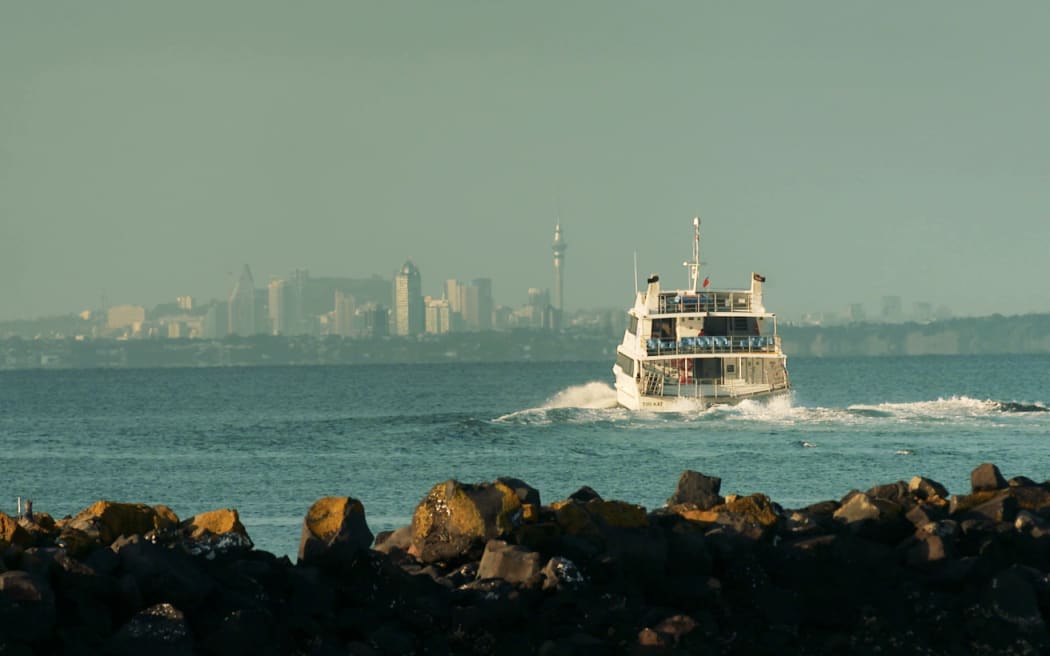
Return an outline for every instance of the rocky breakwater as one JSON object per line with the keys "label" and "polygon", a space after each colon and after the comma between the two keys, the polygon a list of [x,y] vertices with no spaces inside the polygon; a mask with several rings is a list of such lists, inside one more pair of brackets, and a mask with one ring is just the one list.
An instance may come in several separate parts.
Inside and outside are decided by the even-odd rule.
{"label": "rocky breakwater", "polygon": [[169,507],[100,501],[75,516],[56,521],[44,514],[16,519],[0,514],[0,653],[221,654],[484,654],[755,653],[1050,654],[1050,484],[1019,477],[1008,480],[991,464],[974,469],[969,494],[952,495],[939,483],[922,477],[881,485],[803,508],[786,510],[763,494],[722,496],[720,479],[687,470],[665,506],[652,511],[625,501],[607,500],[586,486],[564,500],[544,505],[536,489],[509,477],[481,484],[438,483],[417,506],[410,525],[372,537],[361,502],[349,497],[328,497],[314,502],[305,515],[297,562],[254,549],[234,510],[218,510],[181,521]]}

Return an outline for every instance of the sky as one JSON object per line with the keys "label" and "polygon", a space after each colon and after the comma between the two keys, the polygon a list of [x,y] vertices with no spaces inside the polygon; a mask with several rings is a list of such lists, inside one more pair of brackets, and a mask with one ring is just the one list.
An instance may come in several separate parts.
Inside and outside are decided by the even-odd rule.
{"label": "sky", "polygon": [[564,264],[566,310],[631,305],[636,253],[640,278],[657,271],[668,286],[685,286],[693,216],[702,217],[703,272],[716,288],[746,288],[753,270],[766,276],[766,308],[786,316],[837,310],[861,302],[872,315],[885,295],[946,306],[959,316],[1050,312],[1050,38],[1050,2],[825,2],[423,1],[48,1],[0,0],[0,320],[60,314],[124,303],[152,306],[188,294],[202,300],[227,297],[243,264],[250,265],[257,286],[299,267],[314,276],[391,277],[409,257],[421,270],[424,294],[439,295],[444,279],[491,278],[497,303],[521,306],[529,288],[553,286],[551,242],[558,221],[569,245]]}

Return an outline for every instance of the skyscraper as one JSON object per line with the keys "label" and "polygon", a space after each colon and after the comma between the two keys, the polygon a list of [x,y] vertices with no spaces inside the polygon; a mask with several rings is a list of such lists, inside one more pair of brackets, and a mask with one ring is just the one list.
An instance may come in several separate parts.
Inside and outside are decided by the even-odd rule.
{"label": "skyscraper", "polygon": [[355,332],[353,323],[355,310],[355,301],[353,296],[347,293],[338,290],[334,292],[334,334],[344,337],[351,337],[355,336]]}
{"label": "skyscraper", "polygon": [[472,286],[477,290],[477,304],[476,308],[477,318],[477,329],[481,331],[488,331],[492,329],[493,300],[492,297],[492,281],[488,278],[480,278],[473,280]]}
{"label": "skyscraper", "polygon": [[244,336],[256,334],[255,290],[254,283],[249,267],[245,264],[240,277],[233,289],[229,298],[228,311],[228,333]]}
{"label": "skyscraper", "polygon": [[286,280],[278,278],[273,278],[268,285],[268,306],[271,335],[290,335],[288,317],[288,284]]}
{"label": "skyscraper", "polygon": [[436,334],[442,334],[450,332],[451,326],[451,318],[450,305],[448,299],[433,299],[428,296],[425,300],[426,312],[426,332]]}
{"label": "skyscraper", "polygon": [[561,325],[561,318],[563,310],[563,264],[564,254],[568,246],[562,238],[560,221],[556,226],[552,249],[554,253],[554,296],[553,303],[554,315],[553,319],[554,329],[560,329]]}
{"label": "skyscraper", "polygon": [[401,268],[394,281],[394,326],[396,335],[411,336],[423,333],[425,328],[425,311],[423,298],[421,290],[421,279],[420,272],[409,259]]}

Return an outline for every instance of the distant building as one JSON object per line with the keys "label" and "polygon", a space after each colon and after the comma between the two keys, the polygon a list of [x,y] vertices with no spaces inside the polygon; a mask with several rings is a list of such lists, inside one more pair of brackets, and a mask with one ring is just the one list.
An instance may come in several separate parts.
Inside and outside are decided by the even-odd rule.
{"label": "distant building", "polygon": [[228,303],[224,301],[217,301],[210,306],[204,316],[202,328],[202,336],[206,339],[223,339],[228,333]]}
{"label": "distant building", "polygon": [[445,297],[449,303],[452,331],[464,330],[469,331],[492,331],[494,306],[492,294],[492,283],[490,278],[478,278],[468,285],[452,279],[445,282]]}
{"label": "distant building", "polygon": [[117,331],[130,328],[145,321],[145,308],[141,306],[126,305],[112,306],[107,310],[106,317],[106,327],[107,331]]}
{"label": "distant building", "polygon": [[389,334],[390,312],[385,306],[369,303],[354,309],[354,326],[355,336],[376,338],[385,337]]}
{"label": "distant building", "polygon": [[462,300],[460,294],[461,283],[455,279],[450,279],[445,282],[444,294],[445,292],[445,297],[448,301],[450,306],[450,311],[461,315],[463,310],[462,305]]}
{"label": "distant building", "polygon": [[550,296],[548,290],[531,287],[528,291],[528,302],[515,313],[518,326],[549,330],[553,328],[553,309],[550,303]]}
{"label": "distant building", "polygon": [[493,330],[505,331],[512,327],[514,316],[514,312],[512,308],[500,305],[494,308],[493,313]]}
{"label": "distant building", "polygon": [[269,332],[274,335],[290,335],[313,334],[310,318],[325,313],[332,308],[321,309],[308,314],[304,312],[304,298],[309,279],[308,271],[297,269],[284,278],[273,277],[267,287]]}
{"label": "distant building", "polygon": [[857,303],[849,305],[848,316],[848,320],[855,322],[862,322],[866,320],[866,315],[863,304]]}
{"label": "distant building", "polygon": [[282,310],[286,303],[283,303],[283,297],[287,295],[287,289],[288,285],[285,280],[278,278],[273,278],[269,283],[267,288],[268,292],[268,312],[270,324],[270,334],[277,335],[288,334],[288,327],[287,318],[282,315]]}
{"label": "distant building", "polygon": [[228,334],[247,336],[256,334],[257,330],[256,321],[256,297],[253,279],[249,267],[245,264],[241,274],[230,295],[228,303]]}
{"label": "distant building", "polygon": [[194,300],[192,296],[179,296],[176,300],[178,308],[181,310],[192,310],[194,306]]}
{"label": "distant building", "polygon": [[912,311],[913,319],[918,322],[931,322],[934,318],[934,311],[932,303],[928,302],[914,302]]}
{"label": "distant building", "polygon": [[334,328],[330,333],[344,337],[354,337],[356,334],[354,323],[355,301],[352,295],[337,290],[334,294],[334,308],[333,312]]}
{"label": "distant building", "polygon": [[480,331],[488,331],[492,330],[493,309],[492,282],[490,278],[478,278],[473,280],[472,285],[476,290],[476,329]]}
{"label": "distant building", "polygon": [[892,322],[898,322],[903,320],[903,308],[901,296],[884,296],[882,299],[881,317],[883,321]]}
{"label": "distant building", "polygon": [[442,334],[449,333],[451,329],[451,315],[450,304],[447,299],[434,299],[428,296],[425,300],[426,311],[425,332],[435,334]]}
{"label": "distant building", "polygon": [[302,302],[302,316],[306,317],[323,314],[334,310],[335,292],[340,292],[353,297],[356,306],[364,306],[370,303],[377,305],[386,305],[390,303],[393,293],[391,280],[374,276],[369,278],[313,277],[305,277],[303,281]]}
{"label": "distant building", "polygon": [[425,315],[420,272],[409,259],[394,278],[394,328],[395,334],[403,336],[412,336],[422,334],[425,329]]}

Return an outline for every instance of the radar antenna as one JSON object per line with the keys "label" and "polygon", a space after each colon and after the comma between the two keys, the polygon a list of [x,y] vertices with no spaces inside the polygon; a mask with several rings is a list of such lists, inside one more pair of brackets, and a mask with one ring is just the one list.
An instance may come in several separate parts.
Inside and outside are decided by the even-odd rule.
{"label": "radar antenna", "polygon": [[694,230],[693,250],[692,253],[693,257],[692,261],[683,262],[683,266],[687,267],[689,271],[689,291],[693,293],[697,293],[698,278],[700,266],[700,219],[695,216],[693,220]]}

